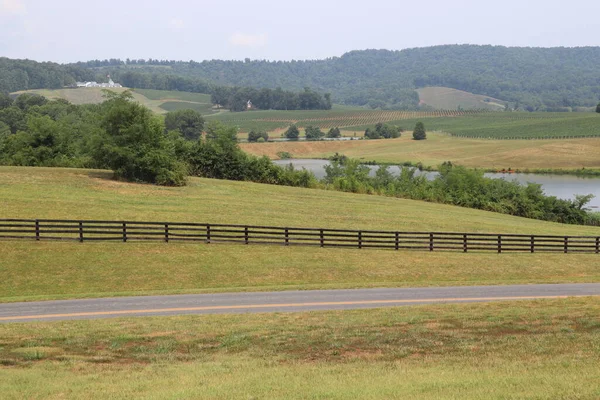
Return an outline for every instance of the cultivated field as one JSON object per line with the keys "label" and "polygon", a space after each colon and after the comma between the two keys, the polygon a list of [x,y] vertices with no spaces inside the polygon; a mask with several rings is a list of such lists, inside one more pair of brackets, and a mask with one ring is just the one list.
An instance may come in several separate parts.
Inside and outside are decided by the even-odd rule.
{"label": "cultivated field", "polygon": [[239,315],[166,317],[0,325],[0,389],[3,399],[87,399],[91,398],[210,399],[496,399],[518,398],[539,399],[597,399],[600,395],[597,364],[600,354],[600,301],[589,298],[484,304],[440,305],[358,311]]}
{"label": "cultivated field", "polygon": [[[163,114],[169,111],[188,108],[200,111],[203,115],[214,113],[210,99],[210,95],[205,94],[170,91],[165,91],[145,89],[133,89],[132,93],[136,101],[151,109],[154,113]],[[95,104],[100,103],[106,99],[103,96],[103,90],[108,90],[119,93],[130,89],[124,88],[112,88],[108,89],[98,88],[79,88],[75,89],[67,89],[51,90],[47,89],[33,90],[12,93],[15,95],[27,92],[39,94],[49,99],[65,99],[74,104]]]}
{"label": "cultivated field", "polygon": [[481,109],[495,111],[502,111],[505,107],[505,102],[488,96],[478,95],[472,93],[445,87],[428,87],[417,89],[421,103],[442,110],[471,109]]}
{"label": "cultivated field", "polygon": [[[0,301],[55,298],[94,297],[137,294],[245,290],[452,285],[549,282],[594,282],[600,279],[599,260],[596,255],[533,254],[441,253],[264,246],[143,243],[96,243],[18,242],[2,241],[0,245],[0,275]],[[0,167],[0,196],[3,200],[0,218],[58,218],[233,223],[260,225],[362,229],[448,231],[582,235],[599,235],[600,228],[564,225],[457,207],[400,199],[337,192],[194,178],[186,188],[169,188],[111,181],[111,172],[61,169]]]}
{"label": "cultivated field", "polygon": [[327,158],[337,153],[367,161],[374,161],[385,163],[421,162],[425,165],[434,167],[446,161],[470,167],[497,169],[507,168],[518,169],[537,169],[552,168],[559,169],[600,168],[600,138],[552,140],[490,140],[457,138],[446,134],[429,132],[426,141],[413,141],[411,132],[405,132],[401,138],[384,140],[339,141],[305,142],[243,143],[239,145],[247,152],[260,156],[264,155],[277,160],[279,152],[288,152],[295,158]]}
{"label": "cultivated field", "polygon": [[366,126],[373,126],[379,122],[401,121],[405,119],[414,119],[448,117],[455,117],[477,112],[474,111],[433,111],[429,112],[368,110],[363,108],[343,107],[336,107],[331,110],[289,111],[278,111],[274,110],[226,113],[213,117],[227,124],[238,126],[241,132],[247,132],[252,129],[257,129],[269,131],[282,131],[292,124],[296,124],[300,129],[309,125],[317,126],[324,130],[338,127],[362,137]]}

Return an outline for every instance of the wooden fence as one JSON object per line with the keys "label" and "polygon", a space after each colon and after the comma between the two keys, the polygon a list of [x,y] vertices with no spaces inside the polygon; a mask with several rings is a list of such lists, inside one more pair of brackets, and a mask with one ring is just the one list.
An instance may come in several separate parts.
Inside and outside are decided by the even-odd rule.
{"label": "wooden fence", "polygon": [[366,248],[375,248],[401,250],[444,251],[491,251],[499,253],[508,252],[523,252],[600,253],[600,236],[572,236],[505,234],[438,232],[415,232],[327,229],[194,223],[83,220],[50,220],[0,219],[0,239],[57,240],[86,242],[91,241],[160,241],[164,242],[181,241],[192,241],[208,243],[270,244],[290,246],[295,245],[327,247]]}

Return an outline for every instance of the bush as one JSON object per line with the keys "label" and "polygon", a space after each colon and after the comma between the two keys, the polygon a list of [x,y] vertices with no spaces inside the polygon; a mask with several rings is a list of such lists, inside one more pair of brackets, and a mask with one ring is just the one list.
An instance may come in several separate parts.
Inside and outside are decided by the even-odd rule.
{"label": "bush", "polygon": [[327,138],[337,138],[341,137],[341,133],[339,128],[337,127],[330,129],[327,134]]}
{"label": "bush", "polygon": [[378,139],[385,138],[383,139],[397,138],[401,136],[402,129],[396,126],[380,123],[376,123],[375,129],[367,128],[364,135],[368,139]]}
{"label": "bush", "polygon": [[251,130],[248,134],[248,141],[251,142],[263,142],[268,141],[269,136],[268,135],[265,131],[259,131]]}

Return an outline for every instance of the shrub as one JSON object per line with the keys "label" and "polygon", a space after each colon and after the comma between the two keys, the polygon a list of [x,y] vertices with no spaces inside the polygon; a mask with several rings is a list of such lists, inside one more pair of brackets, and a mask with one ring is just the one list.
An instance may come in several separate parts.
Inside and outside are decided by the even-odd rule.
{"label": "shrub", "polygon": [[422,122],[417,122],[417,123],[413,132],[413,139],[416,140],[425,140],[426,138],[426,133],[424,125]]}

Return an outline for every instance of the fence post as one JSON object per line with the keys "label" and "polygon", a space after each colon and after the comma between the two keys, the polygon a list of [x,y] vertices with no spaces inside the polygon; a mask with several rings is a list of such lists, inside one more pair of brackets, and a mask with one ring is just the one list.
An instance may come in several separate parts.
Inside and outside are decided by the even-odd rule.
{"label": "fence post", "polygon": [[596,240],[595,248],[595,252],[596,254],[600,253],[600,237],[597,237]]}
{"label": "fence post", "polygon": [[530,239],[530,249],[531,253],[534,253],[535,249],[535,236],[532,235]]}
{"label": "fence post", "polygon": [[498,253],[501,253],[502,251],[502,240],[501,235],[498,235],[497,244],[497,249]]}
{"label": "fence post", "polygon": [[122,224],[122,234],[123,242],[127,242],[127,235],[126,224],[124,221]]}
{"label": "fence post", "polygon": [[568,238],[566,235],[564,238],[564,253],[568,253]]}
{"label": "fence post", "polygon": [[320,247],[324,247],[324,233],[323,229],[320,229]]}
{"label": "fence post", "polygon": [[467,245],[467,234],[463,234],[463,251],[465,254],[468,250]]}
{"label": "fence post", "polygon": [[164,231],[165,237],[165,242],[168,243],[169,241],[169,232],[168,223],[165,223]]}
{"label": "fence post", "polygon": [[360,231],[358,231],[358,248],[361,249],[362,249],[362,232]]}
{"label": "fence post", "polygon": [[40,229],[39,220],[36,219],[35,222],[35,233],[36,241],[39,241],[40,239]]}
{"label": "fence post", "polygon": [[83,222],[81,221],[79,221],[79,242],[83,242],[84,241],[83,230]]}
{"label": "fence post", "polygon": [[399,250],[399,232],[395,232],[395,250]]}
{"label": "fence post", "polygon": [[287,228],[285,228],[285,246],[288,246],[289,244],[289,229]]}
{"label": "fence post", "polygon": [[210,224],[207,224],[206,229],[206,243],[209,244],[210,244],[211,240],[211,229]]}
{"label": "fence post", "polygon": [[434,237],[433,233],[430,233],[429,236],[429,251],[432,252],[434,251]]}

